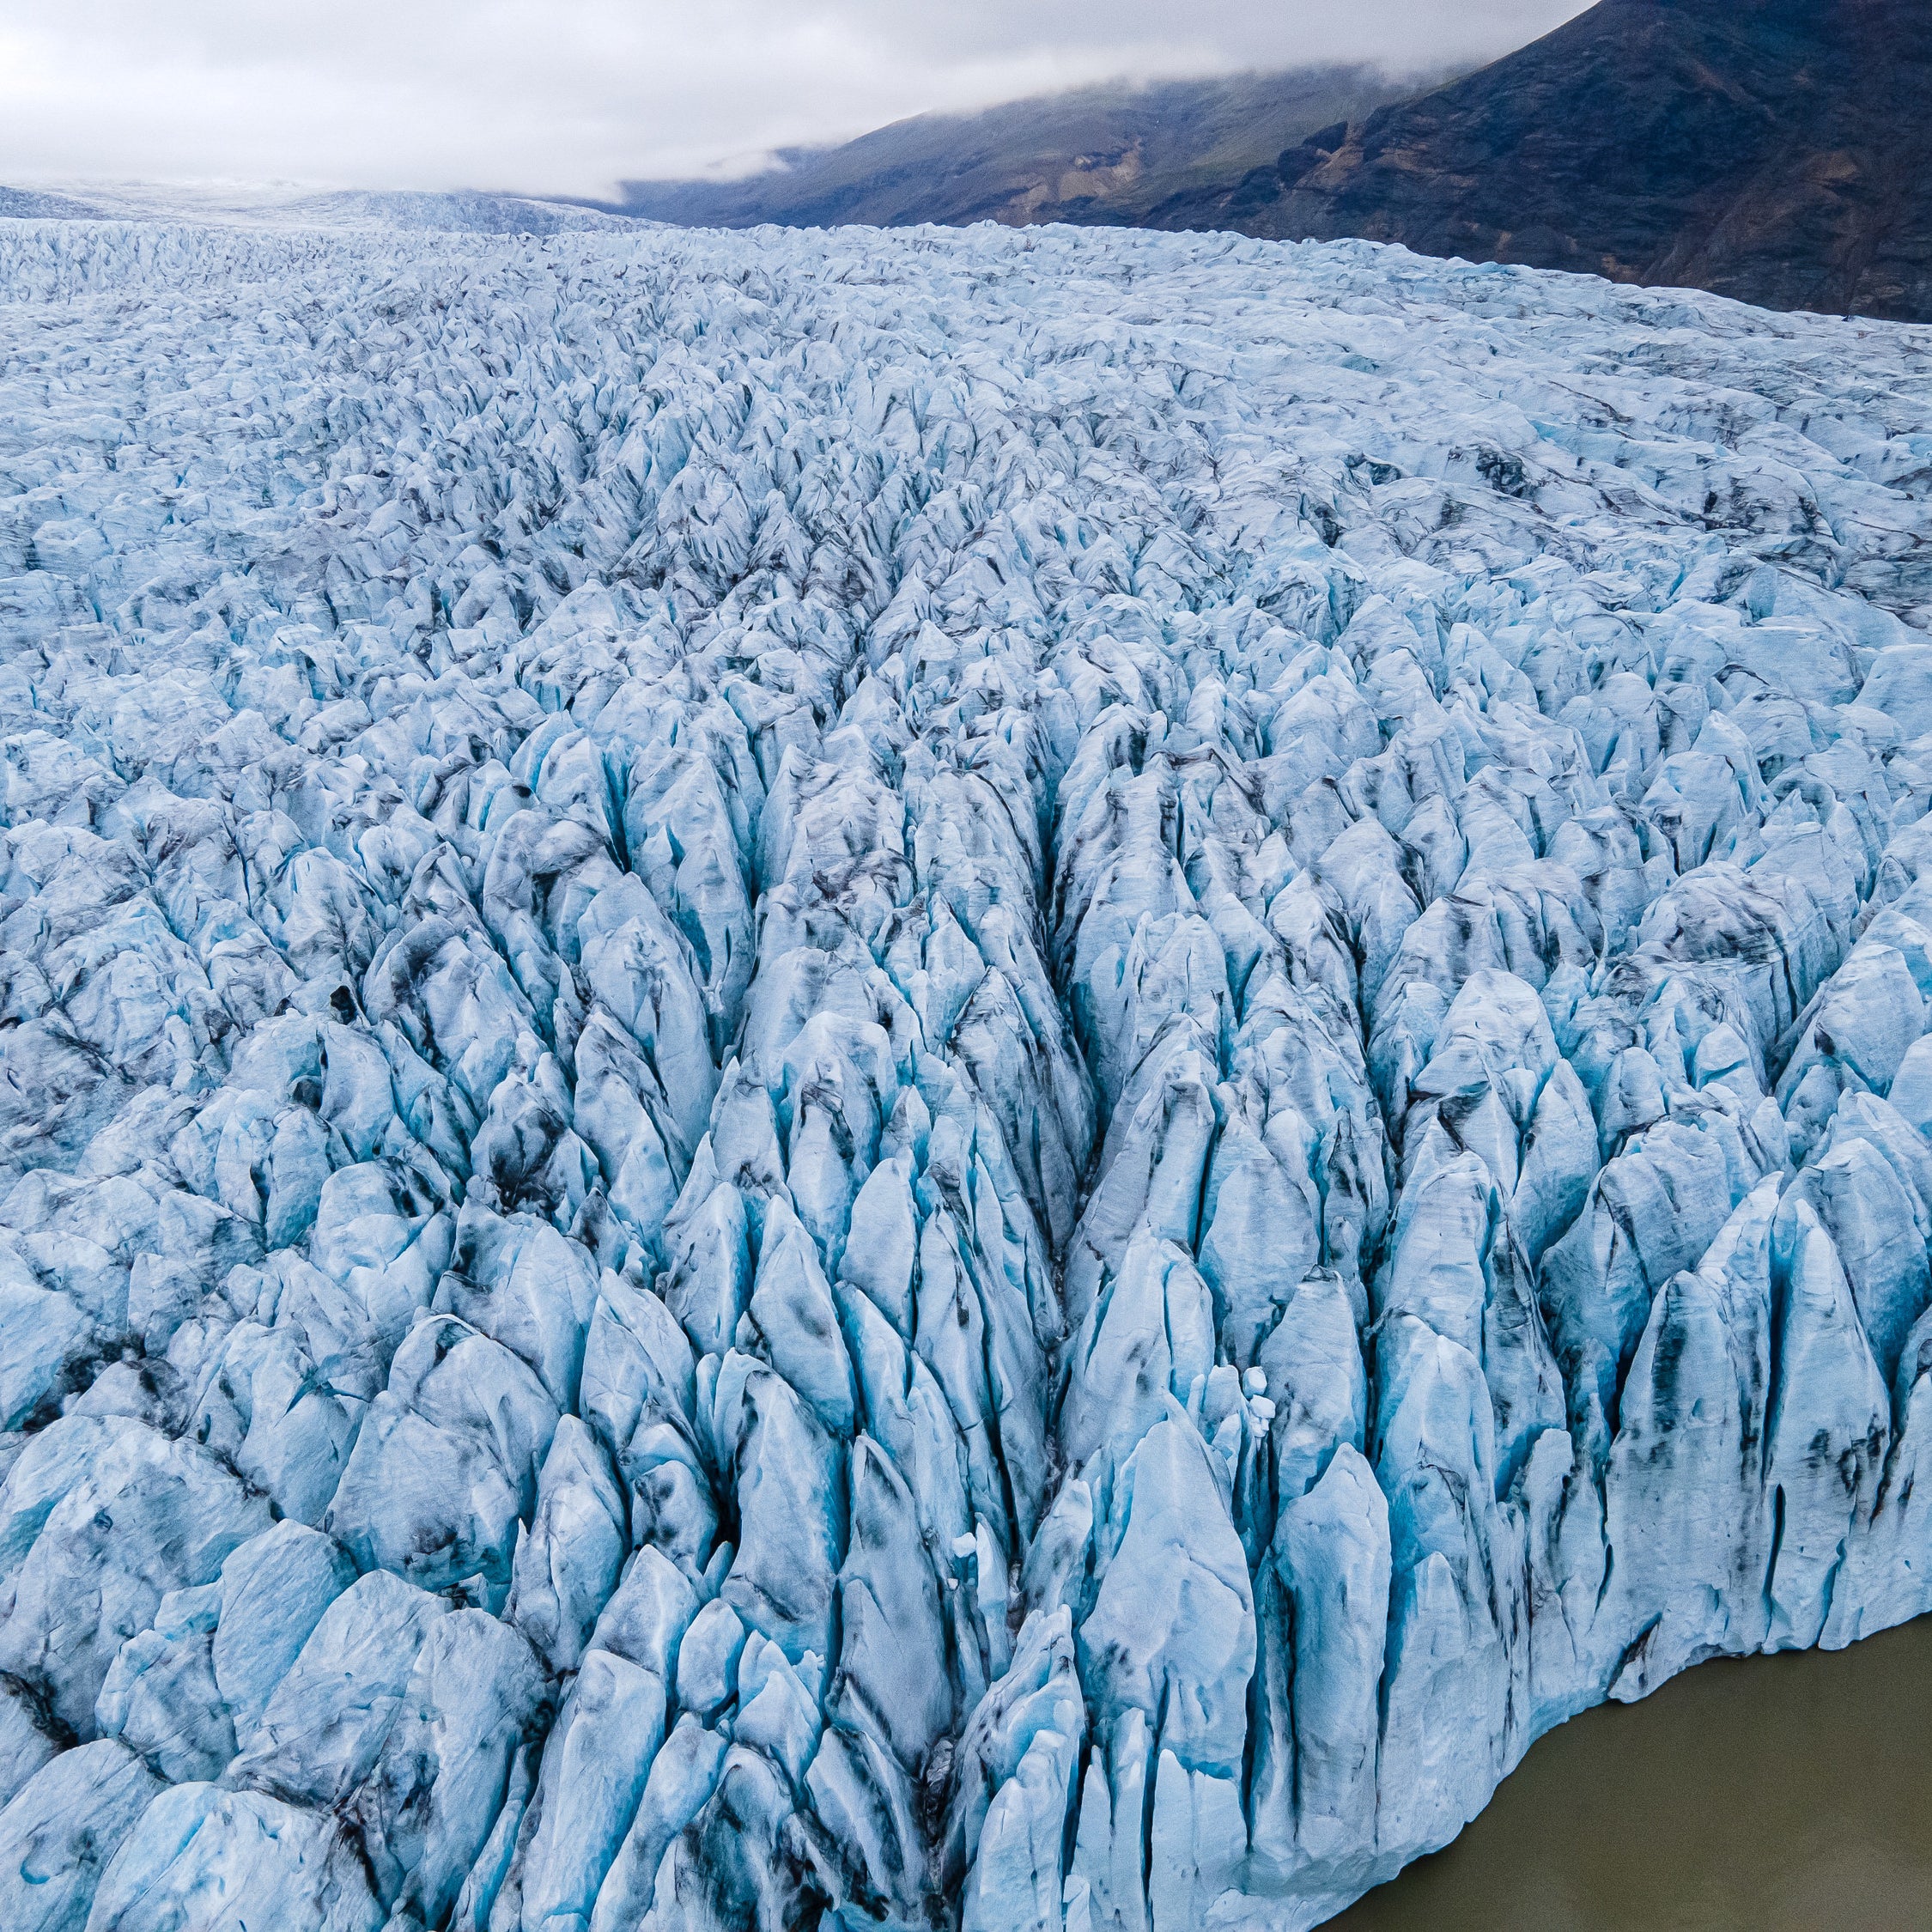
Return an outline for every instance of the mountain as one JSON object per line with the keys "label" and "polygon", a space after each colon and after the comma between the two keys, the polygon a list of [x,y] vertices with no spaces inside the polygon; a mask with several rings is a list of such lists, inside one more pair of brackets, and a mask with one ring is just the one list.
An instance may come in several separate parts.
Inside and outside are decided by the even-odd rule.
{"label": "mountain", "polygon": [[1628,283],[1695,285],[1769,307],[1932,320],[1932,15],[1923,0],[1607,0],[1533,45],[1420,98],[1384,106],[1358,125],[1329,128],[1279,161],[1274,178],[1200,197],[1169,219],[1287,238],[1356,236],[1400,242],[1423,252],[1586,270]]}
{"label": "mountain", "polygon": [[1334,67],[1132,88],[1115,86],[1009,105],[972,116],[927,116],[894,125],[837,149],[788,154],[782,167],[736,183],[629,183],[623,210],[695,226],[1054,222],[1234,230],[1266,238],[1388,240],[1425,253],[1594,272],[1623,283],[1698,286],[1767,307],[1932,320],[1932,42],[1926,0],[1604,0],[1549,35],[1471,75],[1421,92],[1368,68]]}
{"label": "mountain", "polygon": [[927,115],[896,123],[835,149],[786,151],[780,167],[735,182],[637,181],[626,183],[621,211],[692,226],[967,224],[987,219],[1012,225],[1056,221],[1105,225],[1176,226],[1163,211],[1215,197],[1260,168],[1271,191],[1279,187],[1276,157],[1329,123],[1362,118],[1415,88],[1366,66],[1327,66],[1284,72],[1137,86],[1111,85],[1012,103],[970,115]]}

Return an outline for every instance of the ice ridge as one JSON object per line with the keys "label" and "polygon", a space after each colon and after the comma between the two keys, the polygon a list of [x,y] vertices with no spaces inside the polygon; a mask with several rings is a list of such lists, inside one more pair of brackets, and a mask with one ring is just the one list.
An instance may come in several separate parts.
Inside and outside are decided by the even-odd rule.
{"label": "ice ridge", "polygon": [[431,1932],[1301,1930],[1459,1830],[1540,1731],[1714,1655],[1846,1643],[1932,1607],[1932,337],[1376,248],[1067,231],[447,235],[13,222],[0,245],[0,1922],[11,1932]]}

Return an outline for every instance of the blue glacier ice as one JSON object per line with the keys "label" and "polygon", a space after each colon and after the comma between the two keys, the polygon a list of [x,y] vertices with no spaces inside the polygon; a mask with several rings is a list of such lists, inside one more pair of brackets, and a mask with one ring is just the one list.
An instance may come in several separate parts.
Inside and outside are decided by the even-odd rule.
{"label": "blue glacier ice", "polygon": [[10,1932],[623,1932],[959,1928],[978,1932],[1302,1932],[1461,1829],[1543,1730],[1716,1655],[1849,1643],[1932,1605],[1932,335],[1379,249],[1075,230],[692,234],[587,222],[526,236],[305,222],[0,222],[0,1917]]}

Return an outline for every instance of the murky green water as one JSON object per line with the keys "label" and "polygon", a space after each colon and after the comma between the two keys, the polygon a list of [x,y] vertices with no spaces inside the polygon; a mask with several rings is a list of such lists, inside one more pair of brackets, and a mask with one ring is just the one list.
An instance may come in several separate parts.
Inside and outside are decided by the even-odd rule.
{"label": "murky green water", "polygon": [[1419,1863],[1332,1923],[1332,1932],[1926,1932],[1932,1925],[1932,1618],[1837,1652],[1709,1663],[1676,1679],[1641,1704],[1593,1710],[1540,1741],[1477,1820],[1445,1851]]}

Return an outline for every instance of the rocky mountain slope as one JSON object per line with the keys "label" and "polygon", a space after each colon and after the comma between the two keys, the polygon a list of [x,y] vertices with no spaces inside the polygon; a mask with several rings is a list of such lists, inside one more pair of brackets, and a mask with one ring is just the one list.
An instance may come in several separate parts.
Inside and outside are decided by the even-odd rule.
{"label": "rocky mountain slope", "polygon": [[1921,0],[1601,0],[1594,9],[1527,48],[1434,90],[1350,68],[1090,93],[1019,103],[974,117],[922,117],[738,184],[632,184],[629,210],[695,225],[1060,222],[1232,231],[1280,239],[1369,237],[1432,254],[1580,270],[1643,285],[1701,287],[1767,307],[1932,321],[1932,43]]}
{"label": "rocky mountain slope", "polygon": [[479,1932],[1304,1928],[1459,1829],[1540,1730],[1714,1654],[1844,1643],[1932,1607],[1932,337],[1378,249],[1129,234],[415,235],[15,222],[0,243],[0,1922],[11,1932]]}
{"label": "rocky mountain slope", "polygon": [[1355,235],[1398,241],[1428,253],[1582,270],[1626,282],[1702,287],[1771,307],[1932,321],[1932,35],[1922,0],[1603,0],[1586,15],[1482,71],[1282,156],[1273,179],[1194,203],[1187,221],[1288,237]]}
{"label": "rocky mountain slope", "polygon": [[969,223],[989,219],[1011,225],[1061,221],[1107,225],[1165,225],[1160,210],[1218,192],[1336,119],[1358,118],[1413,89],[1365,67],[1332,67],[1137,87],[1109,86],[1013,103],[970,115],[927,115],[896,124],[833,149],[787,152],[781,167],[734,182],[629,182],[623,211],[696,226]]}

